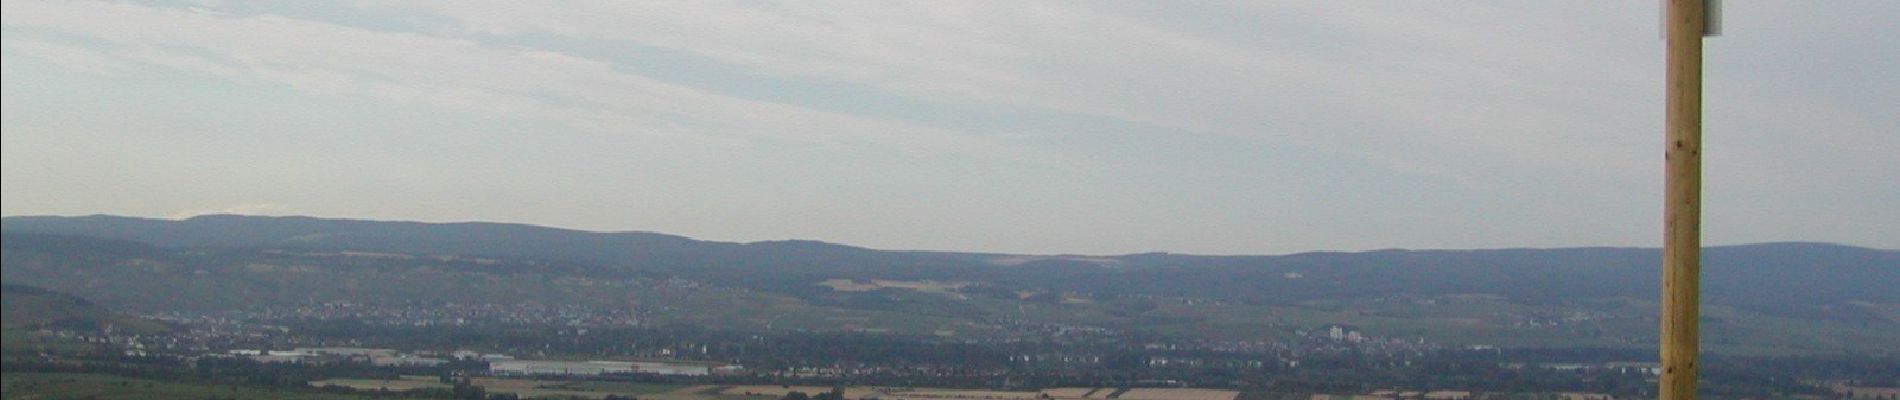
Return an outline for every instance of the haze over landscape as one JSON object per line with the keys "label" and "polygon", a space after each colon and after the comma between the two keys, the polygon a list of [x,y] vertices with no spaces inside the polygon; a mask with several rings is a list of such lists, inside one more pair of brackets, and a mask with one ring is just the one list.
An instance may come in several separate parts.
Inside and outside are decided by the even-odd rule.
{"label": "haze over landscape", "polygon": [[1900,399],[1900,167],[1900,1],[1728,2],[1721,36],[1696,45],[1700,0],[1670,0],[1669,215],[1662,215],[1664,44],[1652,2],[1581,1],[1365,2],[878,2],[847,4],[689,1],[453,1],[5,0],[0,8],[0,400],[80,399],[1123,400],[1323,400]]}
{"label": "haze over landscape", "polygon": [[[1464,4],[1331,2],[1177,6],[1140,2],[979,4],[932,3],[820,8],[727,3],[579,3],[556,7],[524,2],[422,4],[374,2],[82,2],[21,0],[4,3],[2,211],[6,216],[103,214],[163,217],[229,213],[433,221],[502,221],[606,231],[646,230],[728,241],[814,239],[880,248],[1031,253],[1123,254],[1158,250],[1218,254],[1268,254],[1327,249],[1654,246],[1659,236],[1661,53],[1653,4],[1638,2],[1488,2]],[[1708,45],[1707,244],[1798,240],[1900,248],[1900,170],[1890,164],[1900,148],[1897,4],[1880,0],[1814,4],[1736,2],[1724,12],[1731,29]]]}

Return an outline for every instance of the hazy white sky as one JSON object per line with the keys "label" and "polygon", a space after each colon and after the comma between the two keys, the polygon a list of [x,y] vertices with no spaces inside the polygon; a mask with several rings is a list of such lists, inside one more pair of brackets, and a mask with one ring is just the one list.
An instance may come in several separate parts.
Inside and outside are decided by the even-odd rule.
{"label": "hazy white sky", "polygon": [[[716,240],[816,239],[879,248],[1055,253],[1278,253],[1321,249],[1654,246],[1660,242],[1662,52],[1655,1],[1395,2],[949,2],[794,3],[685,1],[223,2],[112,2],[8,0],[3,3],[3,214],[105,214],[170,217],[219,212],[434,221],[504,221],[594,230],[650,230]],[[1728,1],[1725,35],[1708,41],[1705,241],[1711,244],[1795,240],[1900,248],[1900,1],[1767,2]]]}

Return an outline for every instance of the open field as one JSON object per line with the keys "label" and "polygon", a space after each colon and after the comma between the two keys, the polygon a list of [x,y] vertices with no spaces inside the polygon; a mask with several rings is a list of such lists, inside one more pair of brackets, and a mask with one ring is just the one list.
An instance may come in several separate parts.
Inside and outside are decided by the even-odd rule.
{"label": "open field", "polygon": [[319,393],[233,385],[168,382],[93,374],[21,373],[7,373],[0,377],[0,399],[12,400],[19,399],[175,400],[198,400],[210,398],[245,400],[346,400],[368,399],[364,396]]}
{"label": "open field", "polygon": [[1239,393],[1231,390],[1180,388],[1136,388],[1121,394],[1118,398],[1125,400],[1234,400]]}

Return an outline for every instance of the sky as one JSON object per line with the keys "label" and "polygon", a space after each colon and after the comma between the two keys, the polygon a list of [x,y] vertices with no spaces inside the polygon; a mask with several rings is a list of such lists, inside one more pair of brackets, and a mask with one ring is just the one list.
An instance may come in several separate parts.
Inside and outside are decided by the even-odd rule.
{"label": "sky", "polygon": [[[722,241],[810,239],[877,248],[1055,254],[1189,253],[1272,254],[1318,250],[1607,246],[1659,246],[1661,239],[1663,52],[1656,1],[959,2],[483,1],[156,1],[122,2],[6,0],[0,37],[0,212],[7,216],[105,214],[168,218],[220,213],[427,221],[497,221],[603,231],[654,231]],[[1900,249],[1900,24],[1900,1],[1725,2],[1723,35],[1706,41],[1704,231],[1706,245],[1803,240]]]}

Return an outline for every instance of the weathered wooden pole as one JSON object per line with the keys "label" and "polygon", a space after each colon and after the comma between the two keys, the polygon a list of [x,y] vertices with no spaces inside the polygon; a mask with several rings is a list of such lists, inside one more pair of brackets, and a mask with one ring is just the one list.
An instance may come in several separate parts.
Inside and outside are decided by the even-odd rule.
{"label": "weathered wooden pole", "polygon": [[1666,48],[1666,128],[1665,236],[1662,265],[1659,400],[1695,399],[1698,375],[1700,240],[1702,50],[1707,21],[1705,0],[1668,0],[1664,18]]}

